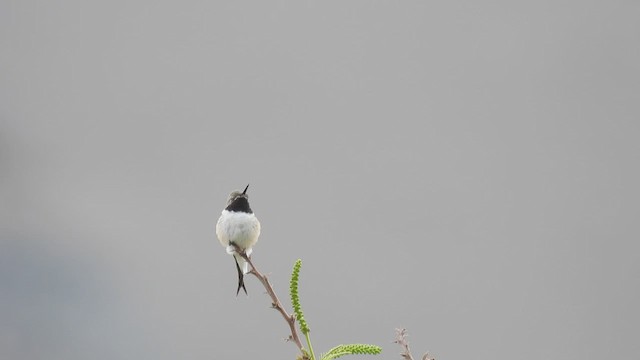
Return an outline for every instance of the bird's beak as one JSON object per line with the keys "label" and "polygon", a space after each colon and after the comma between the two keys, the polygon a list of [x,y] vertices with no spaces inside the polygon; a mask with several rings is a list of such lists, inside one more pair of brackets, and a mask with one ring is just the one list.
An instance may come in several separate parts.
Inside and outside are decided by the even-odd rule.
{"label": "bird's beak", "polygon": [[249,186],[249,184],[248,184],[242,193],[244,195],[245,195]]}

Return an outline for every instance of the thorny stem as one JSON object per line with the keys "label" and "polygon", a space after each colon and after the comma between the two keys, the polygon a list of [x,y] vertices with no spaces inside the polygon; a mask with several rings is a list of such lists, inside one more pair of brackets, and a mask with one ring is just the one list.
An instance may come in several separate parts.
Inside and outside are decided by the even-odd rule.
{"label": "thorny stem", "polygon": [[406,329],[396,329],[396,339],[394,342],[401,346],[403,350],[400,354],[404,360],[414,360],[412,356],[410,351],[408,342],[406,339]]}
{"label": "thorny stem", "polygon": [[272,308],[278,310],[290,327],[291,333],[289,340],[293,341],[304,356],[305,350],[301,342],[295,326],[295,318],[292,314],[288,314],[282,305],[266,275],[264,275],[257,270],[250,257],[243,252],[239,251],[240,255],[251,265],[251,270],[248,272],[258,278],[265,288],[272,301]]}
{"label": "thorny stem", "polygon": [[[404,360],[414,360],[410,351],[409,345],[406,339],[407,335],[406,333],[406,329],[396,329],[396,339],[397,340],[393,341],[401,346],[403,350],[400,354]],[[435,360],[431,356],[430,358],[429,353],[425,353],[422,358],[422,360]]]}

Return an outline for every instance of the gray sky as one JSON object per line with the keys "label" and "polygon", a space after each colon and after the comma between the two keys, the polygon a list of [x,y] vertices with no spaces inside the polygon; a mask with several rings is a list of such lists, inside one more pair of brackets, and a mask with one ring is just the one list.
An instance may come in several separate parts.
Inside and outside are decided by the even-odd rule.
{"label": "gray sky", "polygon": [[349,341],[381,344],[384,359],[398,359],[399,348],[392,343],[395,327],[407,327],[415,357],[428,350],[439,359],[622,359],[637,356],[640,291],[639,201],[640,5],[634,1],[426,2],[331,1],[253,2],[231,1],[20,1],[1,2],[0,8],[0,359],[155,359],[294,358],[295,346],[281,342],[288,330],[253,277],[246,282],[250,297],[235,297],[236,275],[233,262],[215,238],[214,225],[230,191],[250,184],[251,203],[264,228],[253,257],[285,300],[292,263],[302,257],[301,297],[317,353]]}

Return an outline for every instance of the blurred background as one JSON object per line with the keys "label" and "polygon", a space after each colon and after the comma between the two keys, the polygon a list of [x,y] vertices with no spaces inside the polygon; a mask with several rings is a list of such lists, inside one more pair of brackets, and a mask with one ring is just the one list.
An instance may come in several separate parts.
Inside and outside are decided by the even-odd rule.
{"label": "blurred background", "polygon": [[254,277],[247,279],[248,296],[235,296],[236,269],[213,232],[229,192],[250,184],[251,203],[264,229],[252,257],[286,303],[290,270],[297,257],[303,259],[300,294],[317,353],[341,343],[362,342],[383,346],[382,359],[400,359],[393,329],[405,326],[416,359],[426,350],[439,359],[539,359],[632,358],[640,352],[638,333],[640,293],[639,199],[640,4],[632,1],[437,2],[331,1],[62,1],[6,0],[0,4],[0,359],[172,359],[295,358],[296,346],[283,342],[289,330]]}

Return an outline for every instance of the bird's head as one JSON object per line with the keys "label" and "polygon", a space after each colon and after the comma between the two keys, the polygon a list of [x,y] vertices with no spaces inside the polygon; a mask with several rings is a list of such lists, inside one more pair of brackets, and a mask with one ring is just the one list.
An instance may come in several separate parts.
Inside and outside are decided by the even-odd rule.
{"label": "bird's head", "polygon": [[249,186],[248,184],[242,192],[235,190],[237,191],[232,191],[229,196],[227,203],[227,206],[231,205],[233,202],[240,198],[244,198],[248,200],[248,197],[247,190]]}

